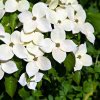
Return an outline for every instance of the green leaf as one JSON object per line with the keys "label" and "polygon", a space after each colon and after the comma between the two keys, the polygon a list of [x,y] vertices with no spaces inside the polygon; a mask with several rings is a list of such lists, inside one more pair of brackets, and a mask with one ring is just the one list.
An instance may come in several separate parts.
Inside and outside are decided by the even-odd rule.
{"label": "green leaf", "polygon": [[14,13],[10,15],[10,26],[12,30],[12,32],[13,32],[17,24],[17,15],[18,14]]}
{"label": "green leaf", "polygon": [[23,98],[29,97],[30,95],[30,93],[23,88],[21,88],[18,92],[19,96]]}
{"label": "green leaf", "polygon": [[87,15],[87,19],[94,27],[97,32],[100,32],[100,13],[96,13],[88,12]]}
{"label": "green leaf", "polygon": [[10,97],[13,97],[16,91],[17,85],[17,81],[14,77],[10,76],[11,77],[5,77],[5,87],[6,91]]}
{"label": "green leaf", "polygon": [[64,66],[66,67],[67,71],[72,71],[75,65],[75,57],[73,53],[69,53],[64,62]]}
{"label": "green leaf", "polygon": [[81,72],[80,71],[76,71],[73,75],[73,80],[78,86],[80,84],[81,78]]}

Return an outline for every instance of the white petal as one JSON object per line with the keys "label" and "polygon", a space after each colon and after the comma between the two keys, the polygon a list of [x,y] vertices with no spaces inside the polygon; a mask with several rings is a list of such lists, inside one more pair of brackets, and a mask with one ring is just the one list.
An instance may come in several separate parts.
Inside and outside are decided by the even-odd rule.
{"label": "white petal", "polygon": [[31,43],[27,45],[27,48],[28,52],[29,52],[37,57],[42,56],[44,54],[39,48],[39,46],[37,46],[32,43]]}
{"label": "white petal", "polygon": [[25,86],[27,84],[26,79],[25,73],[23,73],[20,77],[18,81],[22,86]]}
{"label": "white petal", "polygon": [[2,69],[0,64],[0,81],[2,79],[4,75],[4,71]]}
{"label": "white petal", "polygon": [[84,66],[91,66],[93,64],[92,61],[92,57],[90,55],[86,54],[83,56],[82,56],[81,60]]}
{"label": "white petal", "polygon": [[5,12],[5,10],[4,9],[0,9],[0,19],[4,16]]}
{"label": "white petal", "polygon": [[30,77],[36,74],[39,70],[39,69],[36,64],[35,61],[31,61],[33,62],[29,62],[26,66],[26,71],[29,77]]}
{"label": "white petal", "polygon": [[36,63],[40,70],[45,70],[43,71],[51,69],[51,63],[49,59],[43,56],[42,57],[38,57],[37,62]]}
{"label": "white petal", "polygon": [[18,71],[18,69],[15,63],[16,62],[10,61],[6,61],[8,62],[1,63],[1,64],[3,71],[9,74],[11,74],[17,71]]}
{"label": "white petal", "polygon": [[71,52],[76,50],[77,45],[71,40],[67,40],[69,39],[66,40],[62,42],[61,41],[60,47],[63,51],[67,52]]}
{"label": "white petal", "polygon": [[41,2],[38,3],[33,6],[32,12],[33,16],[37,17],[38,18],[44,17],[46,14],[47,7],[46,4],[45,4]]}
{"label": "white petal", "polygon": [[13,12],[17,10],[18,4],[16,0],[7,0],[5,3],[5,11],[8,12]]}
{"label": "white petal", "polygon": [[47,19],[43,18],[41,18],[41,19],[37,21],[37,27],[40,31],[44,32],[48,32],[52,30],[51,24],[49,23]]}
{"label": "white petal", "polygon": [[83,65],[81,61],[79,61],[81,60],[76,58],[76,63],[74,69],[74,71],[81,70]]}
{"label": "white petal", "polygon": [[27,50],[26,49],[23,45],[17,44],[13,46],[13,51],[16,56],[21,59],[27,58]]}
{"label": "white petal", "polygon": [[78,47],[77,55],[78,54],[83,55],[87,52],[86,43],[82,44]]}
{"label": "white petal", "polygon": [[27,85],[28,88],[34,90],[36,89],[37,83],[35,82],[29,82]]}
{"label": "white petal", "polygon": [[26,0],[21,0],[20,2],[19,0],[18,6],[18,10],[21,12],[28,10],[30,6],[29,2]]}
{"label": "white petal", "polygon": [[44,35],[43,34],[39,32],[35,32],[33,38],[33,42],[37,45],[44,39]]}
{"label": "white petal", "polygon": [[0,25],[0,35],[3,31],[3,34],[5,30],[4,29],[3,25],[1,23]]}
{"label": "white petal", "polygon": [[15,44],[21,43],[21,39],[20,36],[22,34],[18,31],[14,31],[11,35],[11,41],[14,45]]}
{"label": "white petal", "polygon": [[40,82],[42,79],[44,74],[39,72],[35,74],[35,75],[31,80],[31,81]]}
{"label": "white petal", "polygon": [[11,37],[9,33],[4,33],[2,37],[0,37],[0,41],[1,40],[5,43],[9,45],[11,42]]}
{"label": "white petal", "polygon": [[29,33],[33,32],[36,28],[37,27],[37,23],[32,21],[33,20],[30,20],[26,22],[23,24],[23,29],[25,33]]}
{"label": "white petal", "polygon": [[52,55],[55,60],[59,63],[61,63],[65,60],[66,56],[66,52],[63,51],[58,48],[54,48],[52,52]]}
{"label": "white petal", "polygon": [[52,42],[50,38],[45,38],[45,39],[41,41],[39,45],[40,45],[41,50],[42,50],[47,53],[50,53],[55,46],[55,43]]}
{"label": "white petal", "polygon": [[65,40],[66,36],[65,35],[65,31],[61,29],[54,29],[51,33],[51,37],[52,41],[55,41],[53,42],[58,43]]}
{"label": "white petal", "polygon": [[24,42],[29,42],[33,40],[34,36],[35,33],[33,32],[29,34],[25,34],[24,31],[21,31],[21,41]]}
{"label": "white petal", "polygon": [[29,11],[25,11],[21,13],[18,15],[18,19],[19,17],[20,22],[24,23],[32,19],[32,13]]}
{"label": "white petal", "polygon": [[1,61],[5,61],[11,59],[14,55],[12,51],[12,48],[9,46],[5,44],[1,44],[3,45],[0,45],[0,59]]}
{"label": "white petal", "polygon": [[58,0],[51,0],[51,2],[49,4],[49,8],[51,9],[55,9],[58,5]]}
{"label": "white petal", "polygon": [[88,23],[83,24],[81,28],[81,32],[86,35],[87,39],[92,43],[94,44],[95,38],[94,34],[92,33],[94,33],[94,29],[92,25],[91,24],[87,22]]}
{"label": "white petal", "polygon": [[4,7],[3,0],[0,0],[0,9],[4,9],[5,5]]}

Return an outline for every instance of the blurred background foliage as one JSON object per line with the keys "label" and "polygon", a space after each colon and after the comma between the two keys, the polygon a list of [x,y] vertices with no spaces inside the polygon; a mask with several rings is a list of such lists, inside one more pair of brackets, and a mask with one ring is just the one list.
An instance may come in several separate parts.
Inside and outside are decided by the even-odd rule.
{"label": "blurred background foliage", "polygon": [[[69,33],[68,32],[67,37],[71,39],[80,44],[81,43],[85,40],[87,44],[88,50],[88,54],[90,54],[93,58],[93,65],[90,67],[82,67],[84,68],[80,71],[78,71],[74,72],[73,69],[75,62],[74,56],[73,53],[69,53],[65,61],[62,65],[60,65],[54,61],[53,61],[51,56],[47,56],[51,59],[52,65],[52,69],[46,72],[45,73],[44,71],[45,75],[43,79],[39,84],[38,82],[37,90],[35,91],[30,90],[26,87],[21,87],[17,81],[19,78],[19,77],[25,68],[25,62],[23,62],[20,60],[16,59],[16,57],[13,59],[16,63],[19,69],[20,70],[12,75],[6,75],[5,73],[5,78],[2,78],[4,79],[0,81],[0,100],[100,100],[100,0],[79,0],[79,2],[83,7],[86,11],[87,15],[87,21],[94,25],[95,31],[96,40],[94,45],[93,45],[88,41],[86,39],[83,35],[80,34],[76,35],[73,39],[73,35]],[[4,25],[6,32],[12,33],[17,25],[19,24],[18,21],[18,17],[17,19],[18,12],[16,12],[12,14],[6,14],[1,21],[2,24]],[[46,0],[28,0],[31,2],[31,6],[40,1],[46,2]]]}

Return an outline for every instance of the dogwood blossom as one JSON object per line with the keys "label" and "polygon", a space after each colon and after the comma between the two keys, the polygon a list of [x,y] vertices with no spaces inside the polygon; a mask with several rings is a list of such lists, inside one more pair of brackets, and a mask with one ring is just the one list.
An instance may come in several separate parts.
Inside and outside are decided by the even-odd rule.
{"label": "dogwood blossom", "polygon": [[83,66],[91,66],[92,64],[92,57],[90,55],[86,54],[87,52],[86,43],[82,44],[81,44],[74,53],[75,53],[76,63],[74,68],[75,72],[77,70],[81,70]]}
{"label": "dogwood blossom", "polygon": [[23,86],[27,85],[28,88],[34,90],[36,89],[37,82],[40,82],[44,74],[39,72],[37,73],[30,79],[29,78],[29,82],[28,79],[27,80],[26,76],[24,72],[20,77],[19,81],[18,82]]}
{"label": "dogwood blossom", "polygon": [[[34,31],[36,28],[41,31],[44,32],[48,32],[52,30],[51,25],[45,17],[46,16],[47,6],[43,3],[38,3],[34,5],[32,9],[32,13],[28,11],[22,12],[21,15],[20,13],[18,17],[21,23],[22,21],[23,25],[23,28],[25,33],[29,33]],[[38,10],[39,9],[41,10]]]}
{"label": "dogwood blossom", "polygon": [[14,12],[17,10],[21,12],[28,10],[30,6],[29,2],[26,0],[7,0],[5,3],[5,11],[7,12],[11,12],[9,13]]}
{"label": "dogwood blossom", "polygon": [[55,60],[60,63],[61,63],[65,60],[66,56],[66,52],[71,52],[76,48],[76,44],[71,40],[66,39],[65,31],[64,31],[60,29],[54,29],[51,33],[51,39],[49,38],[47,38],[42,41],[41,40],[40,47],[44,52],[48,53],[52,52],[52,55]]}

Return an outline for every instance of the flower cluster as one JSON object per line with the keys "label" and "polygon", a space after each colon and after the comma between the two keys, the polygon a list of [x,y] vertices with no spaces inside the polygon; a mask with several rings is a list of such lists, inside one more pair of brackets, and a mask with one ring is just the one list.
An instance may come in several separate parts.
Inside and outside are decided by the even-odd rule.
{"label": "flower cluster", "polygon": [[72,32],[73,35],[75,35],[80,32],[80,33],[84,34],[89,41],[94,44],[95,39],[93,26],[89,23],[85,22],[86,18],[86,14],[84,10],[80,4],[78,4],[77,0],[51,0],[51,2],[47,4],[42,2],[37,3],[33,6],[32,11],[29,11],[30,3],[26,0],[7,0],[3,5],[3,0],[1,0],[0,3],[0,18],[2,18],[5,13],[11,13],[17,11],[21,12],[18,16],[18,18],[23,27],[21,31],[16,30],[10,35],[11,34],[5,32],[4,28],[1,23],[0,26],[0,40],[4,43],[0,45],[0,79],[2,79],[4,75],[4,72],[10,74],[14,73],[14,72],[18,71],[18,69],[14,61],[10,60],[14,57],[14,55],[18,58],[23,60],[28,63],[26,65],[26,70],[20,77],[18,82],[23,86],[27,86],[30,90],[31,89],[35,90],[37,83],[38,82],[42,80],[44,73],[43,75],[42,71],[46,71],[50,69],[52,65],[50,60],[48,59],[46,54],[51,54],[55,61],[56,61],[61,64],[62,63],[63,63],[67,56],[68,51],[69,52],[73,52],[75,56],[76,61],[74,69],[74,71],[81,70],[83,66],[88,66],[92,65],[92,59],[90,55],[86,54],[87,52],[86,43],[78,45],[73,41],[67,38],[66,36],[67,32]]}

